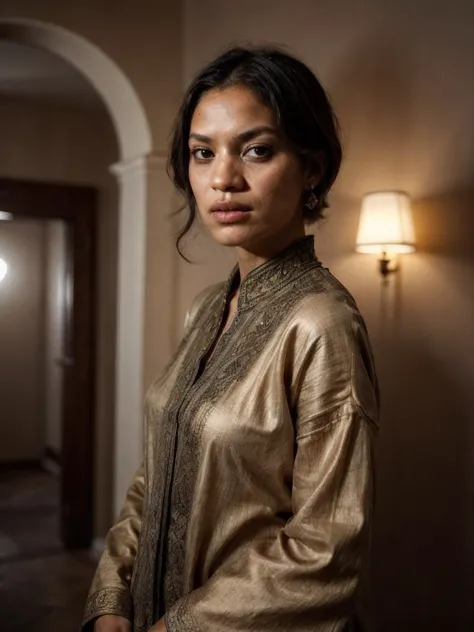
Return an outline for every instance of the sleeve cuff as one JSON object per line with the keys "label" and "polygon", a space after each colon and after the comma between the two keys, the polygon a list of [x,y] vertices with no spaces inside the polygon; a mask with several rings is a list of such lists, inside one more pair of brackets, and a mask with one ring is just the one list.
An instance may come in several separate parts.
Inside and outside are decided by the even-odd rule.
{"label": "sleeve cuff", "polygon": [[100,590],[90,595],[87,600],[82,625],[84,632],[93,628],[89,624],[99,617],[107,614],[121,616],[131,621],[133,617],[133,606],[130,591],[122,587],[112,587]]}

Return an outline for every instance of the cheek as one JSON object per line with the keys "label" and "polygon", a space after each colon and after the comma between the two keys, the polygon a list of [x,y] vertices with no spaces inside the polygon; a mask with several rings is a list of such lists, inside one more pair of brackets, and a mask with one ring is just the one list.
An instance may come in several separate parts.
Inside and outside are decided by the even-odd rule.
{"label": "cheek", "polygon": [[259,191],[262,197],[263,204],[267,200],[272,203],[272,206],[284,207],[288,207],[288,203],[295,207],[299,203],[302,194],[303,186],[301,175],[297,169],[285,168],[270,171],[261,178],[258,185]]}
{"label": "cheek", "polygon": [[188,173],[189,181],[194,199],[197,214],[200,219],[206,223],[207,214],[205,210],[209,204],[209,199],[207,199],[207,188],[203,178],[194,170],[190,168]]}

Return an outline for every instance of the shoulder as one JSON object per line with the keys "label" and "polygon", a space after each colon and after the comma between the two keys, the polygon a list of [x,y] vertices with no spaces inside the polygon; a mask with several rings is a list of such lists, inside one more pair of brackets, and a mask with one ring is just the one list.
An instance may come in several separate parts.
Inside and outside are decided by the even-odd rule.
{"label": "shoulder", "polygon": [[200,312],[204,310],[207,311],[218,300],[222,297],[225,286],[224,282],[219,283],[208,286],[199,292],[195,297],[191,305],[186,314],[184,326],[186,330],[192,325]]}
{"label": "shoulder", "polygon": [[365,325],[354,298],[346,288],[325,268],[320,267],[312,271],[305,280],[306,290],[302,295],[296,306],[293,315],[299,322],[301,327],[306,328],[308,333],[329,335],[333,332],[345,332],[349,335],[356,332],[359,328],[365,329]]}
{"label": "shoulder", "polygon": [[305,366],[310,376],[311,389],[316,382],[324,383],[333,395],[336,389],[343,400],[347,394],[366,412],[367,416],[375,420],[378,413],[378,385],[372,349],[366,325],[354,299],[348,290],[327,270],[323,268],[318,272],[314,272],[309,282],[309,289],[298,303],[293,316],[296,322],[300,340],[299,357],[301,366]]}

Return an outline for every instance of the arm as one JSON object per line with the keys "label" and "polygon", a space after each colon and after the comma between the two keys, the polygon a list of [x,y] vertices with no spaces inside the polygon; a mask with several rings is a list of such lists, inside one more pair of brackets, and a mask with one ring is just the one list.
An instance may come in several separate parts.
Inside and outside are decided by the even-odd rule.
{"label": "arm", "polygon": [[373,499],[373,441],[376,428],[376,399],[372,368],[364,366],[371,354],[364,346],[364,336],[350,328],[345,336],[333,335],[334,326],[329,326],[326,332],[316,336],[310,331],[301,364],[302,368],[295,413],[296,443],[292,490],[293,516],[274,538],[252,540],[247,549],[223,564],[206,583],[177,602],[166,615],[167,632],[284,632],[340,632],[354,611],[354,599],[367,557]]}
{"label": "arm", "polygon": [[144,490],[144,468],[142,464],[136,473],[127,493],[125,502],[117,522],[109,531],[107,535],[105,549],[100,561],[87,599],[83,623],[84,630],[92,630],[94,621],[98,617],[108,614],[121,616],[132,621],[132,604],[130,592],[130,584],[138,543],[141,527]]}

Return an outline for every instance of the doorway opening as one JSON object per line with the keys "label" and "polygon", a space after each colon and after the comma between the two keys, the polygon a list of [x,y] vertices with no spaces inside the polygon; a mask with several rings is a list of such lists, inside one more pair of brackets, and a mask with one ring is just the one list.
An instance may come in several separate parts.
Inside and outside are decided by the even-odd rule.
{"label": "doorway opening", "polygon": [[6,272],[0,285],[0,438],[0,595],[4,632],[15,632],[37,626],[43,629],[68,629],[79,626],[84,601],[95,567],[88,551],[93,534],[95,355],[95,255],[97,204],[97,192],[89,187],[50,184],[0,178],[0,207],[9,214],[6,221],[0,221],[0,257],[5,261]]}
{"label": "doorway opening", "polygon": [[[97,201],[96,192],[93,188],[0,179],[2,211],[10,213],[13,221],[2,222],[3,253],[8,269],[1,286],[0,305],[1,331],[4,337],[3,370],[7,379],[3,380],[3,400],[2,429],[4,450],[10,451],[1,459],[31,466],[37,462],[60,474],[59,497],[59,531],[62,544],[69,549],[90,547],[93,537],[94,439],[95,389],[95,256]],[[44,479],[43,486],[52,492],[55,487]]]}

